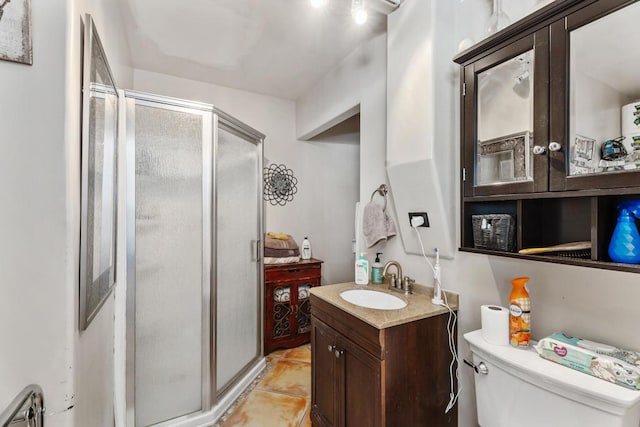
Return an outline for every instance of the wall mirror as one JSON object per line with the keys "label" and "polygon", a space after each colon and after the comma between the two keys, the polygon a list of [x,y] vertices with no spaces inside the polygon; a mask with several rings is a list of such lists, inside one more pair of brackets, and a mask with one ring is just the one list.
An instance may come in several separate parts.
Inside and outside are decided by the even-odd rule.
{"label": "wall mirror", "polygon": [[80,293],[79,324],[80,330],[85,330],[109,295],[115,282],[116,183],[117,133],[118,97],[116,86],[101,43],[91,16],[86,14],[84,22],[82,104],[81,202],[80,275]]}

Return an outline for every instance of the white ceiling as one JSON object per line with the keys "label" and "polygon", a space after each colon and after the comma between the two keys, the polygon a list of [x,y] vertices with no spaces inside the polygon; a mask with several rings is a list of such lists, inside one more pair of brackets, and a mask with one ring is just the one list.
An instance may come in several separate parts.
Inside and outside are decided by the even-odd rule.
{"label": "white ceiling", "polygon": [[351,0],[328,0],[327,6],[322,9],[314,9],[307,0],[122,0],[125,22],[134,68],[141,69],[296,100],[315,84],[321,77],[361,43],[386,31],[386,16],[368,5],[369,19],[364,26],[356,26],[350,15]]}

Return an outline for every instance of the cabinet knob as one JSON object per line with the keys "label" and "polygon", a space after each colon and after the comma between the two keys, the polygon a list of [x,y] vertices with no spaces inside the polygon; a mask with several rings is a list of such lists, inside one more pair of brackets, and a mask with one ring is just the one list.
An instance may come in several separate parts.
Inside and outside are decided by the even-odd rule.
{"label": "cabinet knob", "polygon": [[328,350],[329,352],[333,352],[335,348],[335,345],[328,345]]}
{"label": "cabinet knob", "polygon": [[546,148],[542,146],[535,145],[533,148],[533,154],[538,155],[542,155],[546,153]]}
{"label": "cabinet knob", "polygon": [[339,359],[344,352],[343,350],[335,350],[334,353],[336,358]]}
{"label": "cabinet knob", "polygon": [[559,151],[561,150],[562,146],[557,142],[550,142],[549,145],[549,150],[554,152]]}

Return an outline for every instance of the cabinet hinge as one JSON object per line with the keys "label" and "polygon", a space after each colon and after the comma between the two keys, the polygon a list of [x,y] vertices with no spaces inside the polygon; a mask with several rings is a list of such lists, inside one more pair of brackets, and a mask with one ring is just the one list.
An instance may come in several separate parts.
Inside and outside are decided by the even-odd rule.
{"label": "cabinet hinge", "polygon": [[462,95],[465,96],[466,96],[466,83],[463,83],[462,88]]}
{"label": "cabinet hinge", "polygon": [[462,180],[463,182],[466,181],[466,168],[462,168]]}

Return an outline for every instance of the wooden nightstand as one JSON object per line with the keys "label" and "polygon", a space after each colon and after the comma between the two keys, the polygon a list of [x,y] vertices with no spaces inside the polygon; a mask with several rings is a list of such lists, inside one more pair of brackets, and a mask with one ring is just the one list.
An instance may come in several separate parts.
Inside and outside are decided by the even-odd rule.
{"label": "wooden nightstand", "polygon": [[321,285],[321,268],[322,260],[312,258],[294,263],[265,265],[265,297],[264,350],[265,355],[278,348],[291,348],[310,341],[311,321],[311,314],[309,288]]}

